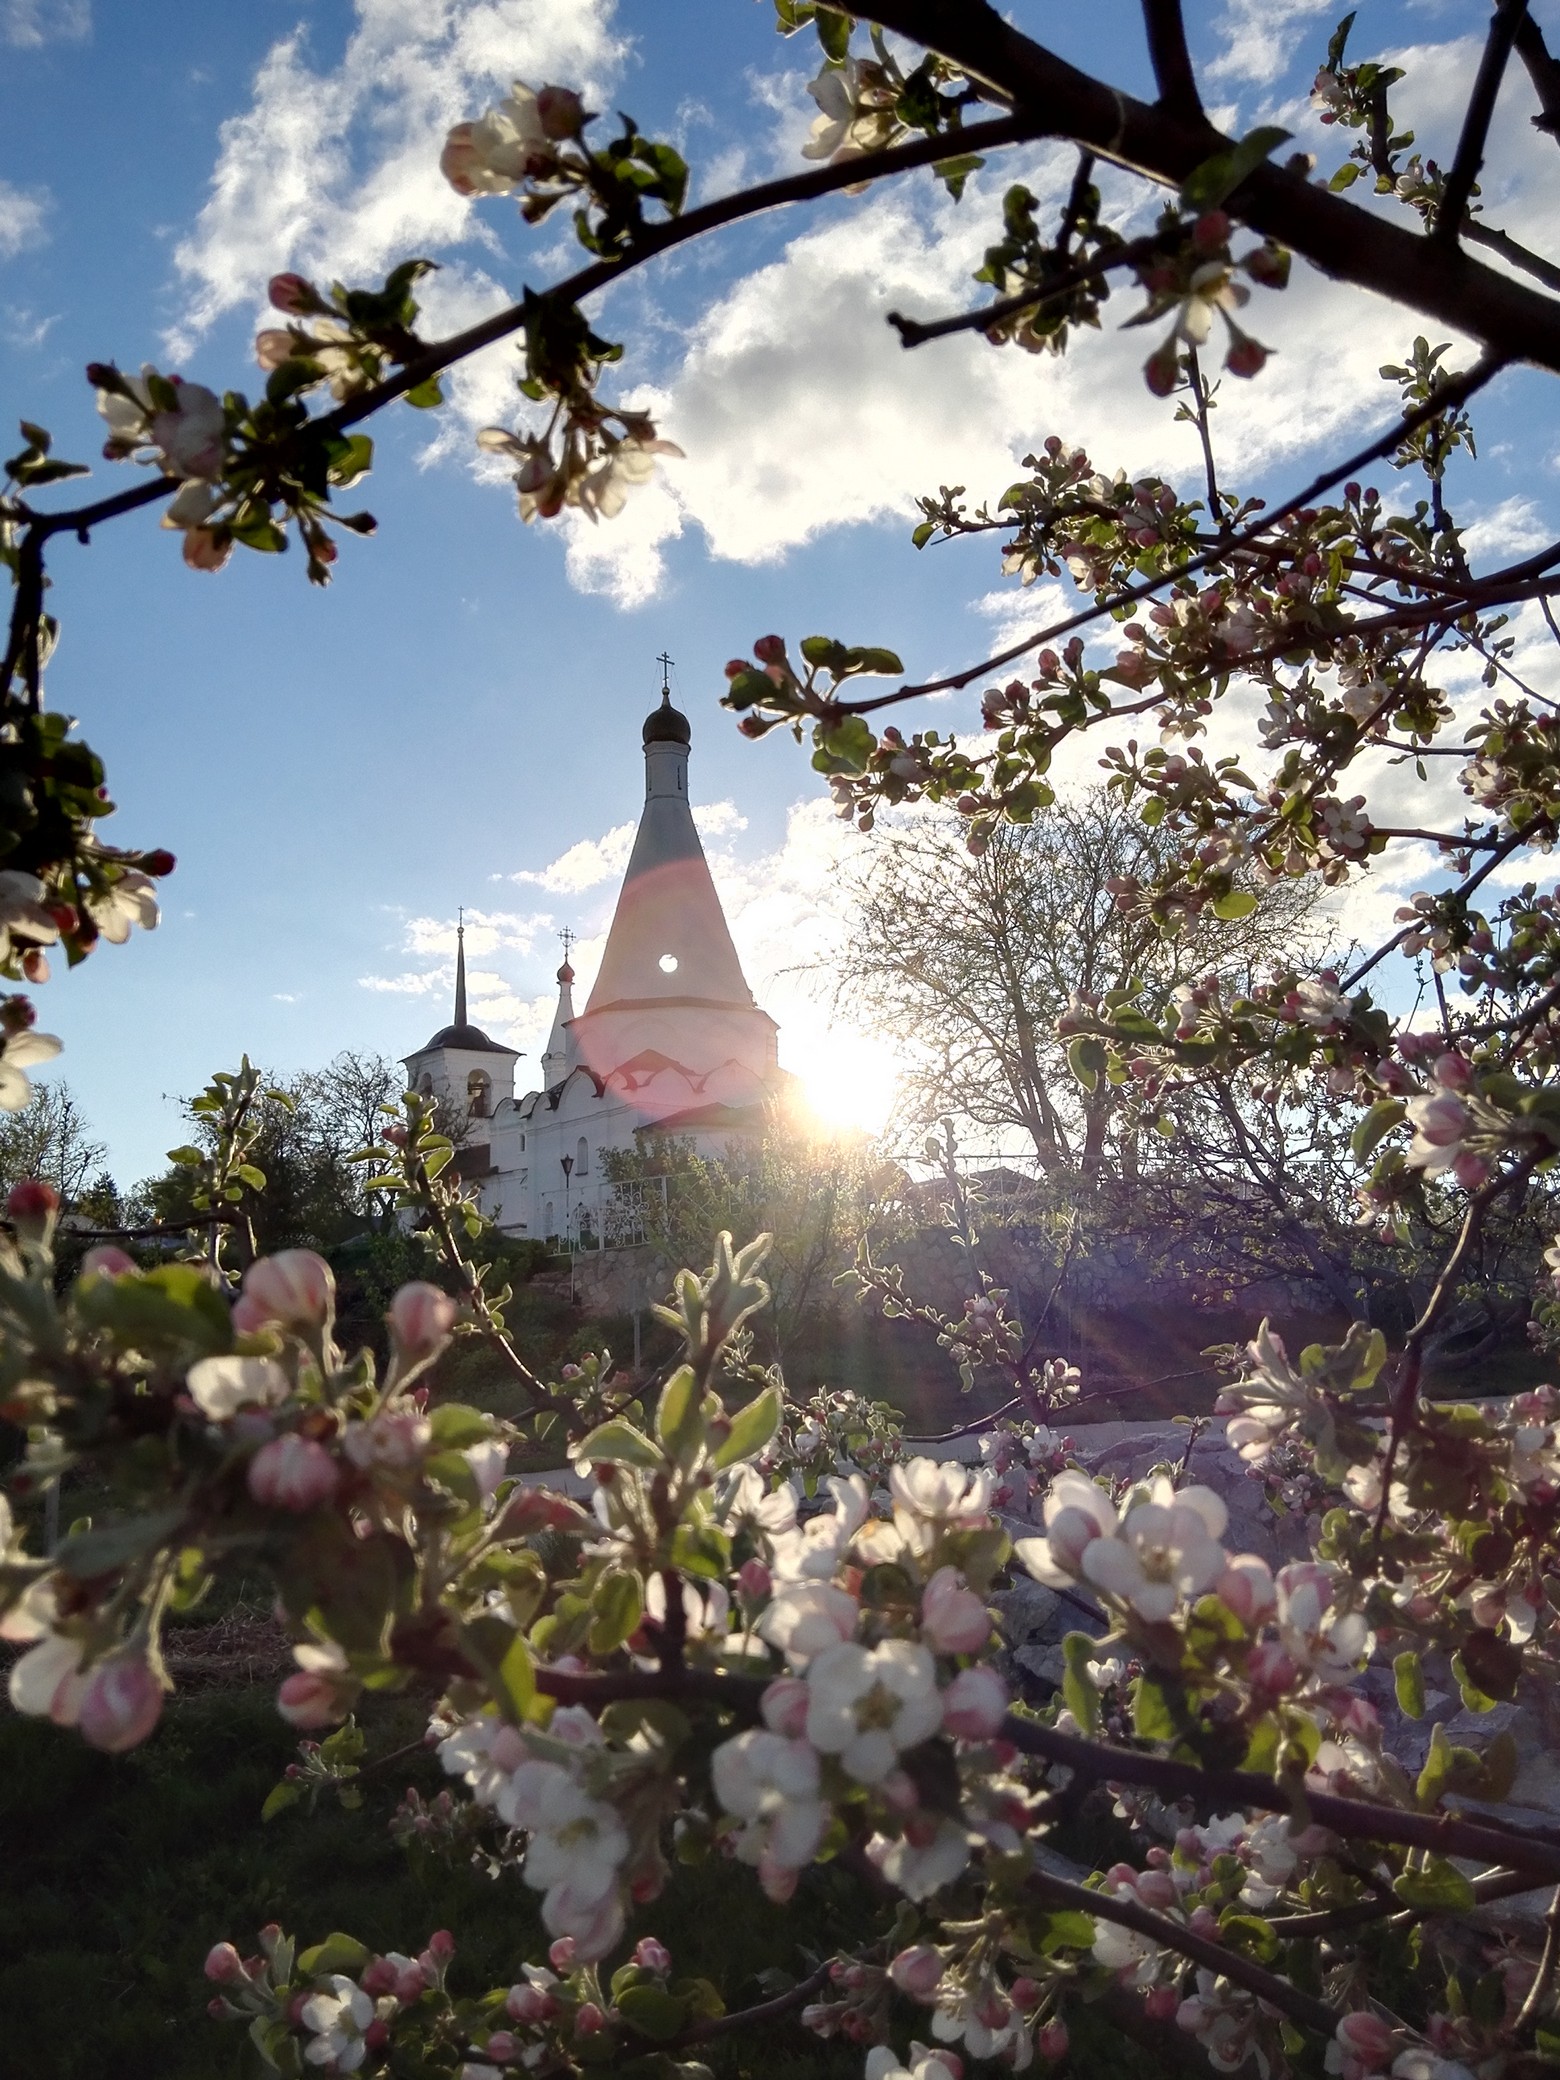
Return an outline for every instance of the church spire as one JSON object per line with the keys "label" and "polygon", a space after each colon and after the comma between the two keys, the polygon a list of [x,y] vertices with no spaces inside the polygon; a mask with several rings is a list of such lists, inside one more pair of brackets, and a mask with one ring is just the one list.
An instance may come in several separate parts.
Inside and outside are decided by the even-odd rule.
{"label": "church spire", "polygon": [[544,1088],[551,1089],[561,1082],[578,1058],[570,1028],[575,1015],[572,1000],[574,973],[569,956],[575,934],[566,926],[560,934],[564,949],[564,959],[555,976],[559,987],[558,1003],[547,1045],[541,1057]]}
{"label": "church spire", "polygon": [[457,954],[454,1017],[453,1023],[457,1027],[465,1027],[468,1022],[466,973],[465,966],[463,912],[463,907],[460,912],[457,933]]}

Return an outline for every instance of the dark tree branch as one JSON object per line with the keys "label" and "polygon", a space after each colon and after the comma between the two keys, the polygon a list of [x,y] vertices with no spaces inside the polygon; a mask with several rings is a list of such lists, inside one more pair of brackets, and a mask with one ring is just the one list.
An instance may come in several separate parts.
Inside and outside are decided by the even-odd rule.
{"label": "dark tree branch", "polygon": [[1532,275],[1551,289],[1560,290],[1560,267],[1538,255],[1503,231],[1484,224],[1472,216],[1465,218],[1462,228],[1463,238],[1498,253],[1512,264]]}
{"label": "dark tree branch", "polygon": [[1529,14],[1523,12],[1517,24],[1515,44],[1541,105],[1541,114],[1532,119],[1534,126],[1560,137],[1560,63],[1549,52],[1542,30]]}
{"label": "dark tree branch", "polygon": [[921,322],[890,310],[886,320],[899,333],[902,345],[908,349],[964,331],[989,331],[1002,322],[1031,309],[1042,309],[1089,282],[1098,279],[1114,268],[1135,265],[1166,249],[1171,241],[1157,232],[1134,241],[1063,274],[1050,283],[938,320]]}
{"label": "dark tree branch", "polygon": [[1037,1872],[1028,1883],[1043,1898],[1134,1930],[1164,1948],[1174,1950],[1246,1989],[1296,2022],[1330,2039],[1342,2015],[1229,1946],[1200,1935],[1130,1898],[1078,1884],[1045,1872]]}
{"label": "dark tree branch", "polygon": [[1444,249],[1454,247],[1479,173],[1499,91],[1520,22],[1526,13],[1527,0],[1500,0],[1486,40],[1452,167],[1449,171],[1431,235],[1432,241]]}
{"label": "dark tree branch", "polygon": [[[1225,204],[1234,217],[1296,251],[1331,277],[1380,294],[1474,337],[1505,359],[1525,360],[1560,372],[1560,305],[1527,286],[1328,191],[1297,167],[1267,163],[1248,176]],[[943,55],[978,79],[990,82],[1049,135],[1063,138],[1165,186],[1178,189],[1197,168],[1232,144],[1211,123],[1186,121],[1089,76],[1015,29],[985,0],[876,0],[870,13],[881,25]]]}
{"label": "dark tree branch", "polygon": [[1185,121],[1203,120],[1203,111],[1188,48],[1180,0],[1142,0],[1144,19],[1152,65],[1159,90],[1159,106]]}
{"label": "dark tree branch", "polygon": [[[1312,1820],[1349,1840],[1398,1844],[1525,1871],[1537,1882],[1560,1882],[1560,1839],[1551,1839],[1547,1831],[1522,1830],[1445,1814],[1420,1813],[1313,1790],[1307,1785],[1304,1798]],[[1084,1774],[1090,1780],[1144,1785],[1175,1801],[1188,1798],[1218,1805],[1233,1802],[1268,1812],[1290,1811],[1294,1802],[1293,1790],[1255,1772],[1211,1769],[1068,1734],[1014,1713],[1003,1721],[1002,1736],[1020,1750]]]}

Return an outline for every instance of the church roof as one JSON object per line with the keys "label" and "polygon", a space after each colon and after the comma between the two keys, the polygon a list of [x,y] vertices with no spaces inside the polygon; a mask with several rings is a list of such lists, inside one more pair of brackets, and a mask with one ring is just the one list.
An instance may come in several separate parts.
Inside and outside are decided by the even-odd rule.
{"label": "church roof", "polygon": [[647,788],[643,812],[596,979],[582,1019],[616,1006],[712,1004],[756,1010],[705,857],[688,800],[686,747],[692,732],[667,695],[645,725]]}
{"label": "church roof", "polygon": [[643,726],[642,740],[645,745],[655,742],[673,742],[688,745],[691,741],[691,728],[687,718],[671,704],[669,690],[664,688],[661,703],[646,719]]}
{"label": "church roof", "polygon": [[468,1020],[464,949],[464,923],[458,926],[454,1021],[438,1031],[418,1053],[423,1054],[444,1050],[471,1052],[489,1052],[518,1059],[519,1051],[495,1042]]}

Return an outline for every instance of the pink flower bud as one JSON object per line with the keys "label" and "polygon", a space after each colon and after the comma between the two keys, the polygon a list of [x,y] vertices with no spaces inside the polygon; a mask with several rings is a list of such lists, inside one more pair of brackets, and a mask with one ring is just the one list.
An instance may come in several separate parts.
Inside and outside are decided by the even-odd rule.
{"label": "pink flower bud", "polygon": [[1066,2056],[1069,2045],[1069,2035],[1065,2021],[1060,2016],[1051,2018],[1037,2034],[1035,2040],[1035,2050],[1042,2059],[1054,2062]]}
{"label": "pink flower bud", "polygon": [[299,1671],[286,1678],[278,1688],[277,1710],[287,1722],[300,1730],[311,1730],[337,1724],[347,1713],[348,1699],[342,1684],[325,1672]]}
{"label": "pink flower bud", "polygon": [[1470,1150],[1462,1149],[1454,1158],[1451,1167],[1459,1185],[1470,1192],[1480,1190],[1494,1174],[1494,1167],[1489,1159]]}
{"label": "pink flower bud", "polygon": [[937,1569],[927,1584],[922,1597],[922,1632],[925,1642],[936,1651],[959,1654],[978,1653],[990,1635],[990,1616],[981,1598],[966,1586],[963,1575],[951,1565]]}
{"label": "pink flower bud", "polygon": [[315,1252],[305,1249],[289,1249],[256,1260],[243,1275],[243,1294],[263,1320],[301,1329],[322,1327],[332,1317],[335,1297],[334,1277],[327,1262]]}
{"label": "pink flower bud", "polygon": [[896,1955],[889,1968],[889,1975],[895,1986],[910,1998],[927,2003],[932,2002],[943,1971],[943,1961],[938,1951],[930,1945],[922,1944],[907,1948]]}
{"label": "pink flower bud", "polygon": [[413,1281],[401,1287],[394,1296],[387,1317],[392,1337],[404,1358],[415,1361],[433,1356],[448,1340],[459,1312],[454,1299],[429,1282]]}
{"label": "pink flower bud", "polygon": [[525,2024],[543,2023],[551,2019],[557,2012],[557,2002],[546,1988],[530,1983],[512,1985],[505,2001],[505,2009],[512,2020]]}
{"label": "pink flower bud", "polygon": [[544,134],[553,141],[562,141],[578,136],[582,128],[585,114],[583,103],[578,93],[572,89],[546,84],[536,96],[536,112]]}
{"label": "pink flower bud", "polygon": [[288,1432],[261,1447],[249,1464],[247,1483],[252,1497],[263,1506],[303,1514],[329,1501],[336,1492],[339,1475],[335,1460],[322,1445],[295,1432]]}
{"label": "pink flower bud", "polygon": [[1224,1574],[1216,1584],[1214,1592],[1243,1623],[1249,1625],[1259,1620],[1275,1607],[1276,1593],[1270,1568],[1258,1555],[1242,1554],[1232,1559]]}
{"label": "pink flower bud", "polygon": [[1294,1661],[1278,1642],[1263,1642],[1253,1648],[1247,1662],[1247,1673],[1257,1690],[1274,1695],[1283,1693],[1294,1687],[1299,1678],[1299,1671]]}
{"label": "pink flower bud", "polygon": [[124,1251],[113,1245],[99,1245],[89,1250],[82,1259],[81,1277],[94,1276],[115,1277],[134,1272],[138,1269],[133,1259]]}
{"label": "pink flower bud", "polygon": [[1180,378],[1180,359],[1176,340],[1173,335],[1145,361],[1143,372],[1146,385],[1155,396],[1164,397],[1172,393]]}
{"label": "pink flower bud", "polygon": [[399,1971],[392,1989],[399,2003],[408,2004],[418,1999],[431,1983],[431,1977],[418,1962],[412,1961]]}
{"label": "pink flower bud", "polygon": [[772,1585],[772,1578],[769,1568],[757,1558],[751,1558],[737,1570],[736,1579],[742,1596],[755,1604],[769,1598]]}
{"label": "pink flower bud", "polygon": [[5,1203],[6,1213],[13,1222],[27,1229],[41,1229],[50,1224],[60,1208],[59,1194],[45,1182],[34,1178],[19,1182],[11,1188]]}
{"label": "pink flower bud", "polygon": [[267,294],[272,306],[288,315],[300,316],[319,310],[320,298],[313,285],[298,273],[284,272],[273,276],[268,283]]}
{"label": "pink flower bud", "polygon": [[1207,254],[1217,251],[1227,243],[1231,232],[1231,220],[1223,210],[1214,209],[1206,212],[1195,221],[1192,235],[1193,243],[1199,252]]}
{"label": "pink flower bud", "polygon": [[1343,2015],[1335,2030],[1335,2038],[1346,2059],[1357,2061],[1357,2069],[1368,2074],[1385,2069],[1394,2052],[1395,2032],[1375,2014],[1365,2009]]}
{"label": "pink flower bud", "polygon": [[385,2048],[389,2042],[390,2035],[387,2022],[383,2018],[377,2017],[364,2028],[362,2041],[369,2050],[379,2050]]}
{"label": "pink flower bud", "polygon": [[593,2002],[584,2002],[578,2010],[575,2019],[575,2033],[580,2036],[589,2036],[600,2033],[605,2027],[606,2017],[600,2006]]}
{"label": "pink flower bud", "polygon": [[1145,2012],[1151,2020],[1161,2023],[1169,2023],[1175,2021],[1181,2000],[1178,1990],[1172,1986],[1156,1986],[1147,1993],[1144,2002]]}
{"label": "pink flower bud", "polygon": [[1269,350],[1251,336],[1242,336],[1233,341],[1226,355],[1225,368],[1234,376],[1250,379],[1260,373],[1269,355]]}
{"label": "pink flower bud", "polygon": [[219,1984],[228,1983],[243,1976],[242,1960],[234,1945],[230,1942],[219,1942],[209,1951],[204,1964],[204,1974],[210,1980]]}
{"label": "pink flower bud", "polygon": [[519,2057],[521,2049],[520,2043],[510,2031],[500,2030],[491,2033],[484,2048],[486,2058],[500,2064],[515,2062]]}
{"label": "pink flower bud", "polygon": [[143,1653],[126,1649],[103,1658],[88,1674],[77,1721],[82,1737],[95,1748],[112,1753],[126,1752],[146,1739],[156,1725],[163,1706],[163,1689]]}
{"label": "pink flower bud", "polygon": [[1138,1874],[1135,1890],[1142,1904],[1159,1912],[1177,1904],[1178,1894],[1174,1881],[1166,1871],[1151,1869]]}
{"label": "pink flower bud", "polygon": [[549,1948],[549,1961],[556,1971],[566,1972],[574,1965],[578,1944],[573,1936],[563,1936],[555,1940]]}
{"label": "pink flower bud", "polygon": [[800,1737],[805,1731],[811,1694],[806,1681],[795,1677],[781,1677],[772,1682],[763,1693],[761,1709],[766,1726],[772,1731],[794,1739]]}
{"label": "pink flower bud", "polygon": [[633,1953],[633,1963],[643,1969],[658,1973],[664,1973],[670,1970],[672,1962],[671,1954],[664,1944],[651,1936],[640,1939]]}
{"label": "pink flower bud", "polygon": [[979,1665],[961,1671],[943,1692],[943,1731],[959,1738],[975,1740],[989,1737],[999,1730],[1007,1709],[1008,1695],[1001,1677],[989,1666]]}
{"label": "pink flower bud", "polygon": [[394,1993],[400,1974],[400,1967],[387,1957],[377,1957],[359,1974],[359,1983],[364,1993],[374,1998]]}

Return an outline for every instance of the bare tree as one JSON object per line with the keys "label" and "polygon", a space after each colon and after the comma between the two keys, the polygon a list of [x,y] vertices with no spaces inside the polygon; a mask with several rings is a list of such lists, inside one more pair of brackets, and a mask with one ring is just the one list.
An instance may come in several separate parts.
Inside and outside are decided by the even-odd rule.
{"label": "bare tree", "polygon": [[923,818],[875,837],[873,859],[856,885],[854,924],[839,969],[836,1002],[895,1040],[910,1062],[901,1105],[902,1124],[918,1134],[944,1115],[995,1134],[1023,1133],[1047,1175],[1088,1179],[1136,1170],[1139,1132],[1120,1090],[1102,1078],[1087,1092],[1072,1074],[1058,1024],[1075,997],[1094,1002],[1149,984],[1163,996],[1216,967],[1225,976],[1292,961],[1311,939],[1308,893],[1280,890],[1248,919],[1196,921],[1178,938],[1162,938],[1150,919],[1123,912],[1112,887],[1132,875],[1147,880],[1171,848],[1115,797],[1098,790],[1064,798],[1035,823],[1000,825],[982,855],[972,857],[952,820]]}
{"label": "bare tree", "polygon": [[115,1189],[105,1170],[108,1146],[94,1138],[68,1082],[58,1081],[36,1085],[29,1103],[17,1113],[0,1113],[0,1191],[24,1179],[39,1179],[55,1187],[67,1211],[77,1207],[84,1198],[108,1201],[116,1198]]}

